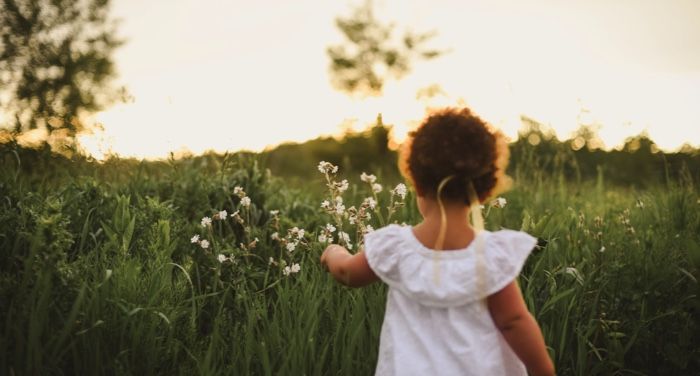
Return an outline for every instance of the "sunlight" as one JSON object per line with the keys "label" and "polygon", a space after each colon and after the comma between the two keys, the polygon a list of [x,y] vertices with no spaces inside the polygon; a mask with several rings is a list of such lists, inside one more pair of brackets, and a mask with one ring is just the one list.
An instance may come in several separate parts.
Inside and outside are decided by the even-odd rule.
{"label": "sunlight", "polygon": [[[286,13],[270,14],[265,6],[236,3],[211,5],[211,9],[187,0],[174,7],[161,4],[164,19],[171,19],[152,33],[141,3],[126,1],[115,3],[115,11],[123,20],[123,32],[130,40],[116,55],[122,79],[136,101],[115,106],[95,117],[106,127],[100,141],[110,144],[105,148],[125,157],[165,158],[172,151],[186,151],[198,154],[208,150],[260,150],[285,142],[300,142],[324,135],[337,135],[349,122],[356,131],[373,123],[380,112],[393,129],[394,142],[400,143],[425,115],[427,108],[465,104],[514,139],[521,126],[521,114],[554,128],[559,139],[569,138],[581,124],[594,125],[608,149],[621,144],[624,140],[645,130],[666,151],[700,139],[700,72],[700,56],[676,49],[671,41],[692,31],[692,12],[670,9],[678,28],[660,30],[646,21],[660,8],[652,4],[623,9],[630,14],[623,21],[615,17],[621,6],[574,2],[569,6],[531,6],[512,1],[464,4],[448,1],[440,6],[419,2],[378,1],[377,13],[381,18],[420,30],[437,30],[436,45],[451,51],[437,60],[421,63],[403,80],[387,82],[383,96],[375,98],[351,98],[330,88],[325,47],[339,39],[333,23],[334,17],[347,12],[347,4],[323,4],[304,0],[293,7],[284,5]],[[418,91],[432,85],[440,89],[433,98],[417,98]],[[316,16],[297,22],[310,9]],[[87,150],[94,150],[87,138],[80,138]],[[194,20],[185,30],[179,20]],[[220,16],[208,18],[214,8]],[[695,70],[687,68],[694,61]]]}

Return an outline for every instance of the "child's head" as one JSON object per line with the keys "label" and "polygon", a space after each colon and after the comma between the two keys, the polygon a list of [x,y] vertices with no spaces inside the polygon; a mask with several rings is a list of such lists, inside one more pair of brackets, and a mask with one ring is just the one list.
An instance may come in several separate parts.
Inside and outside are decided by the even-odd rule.
{"label": "child's head", "polygon": [[506,138],[501,132],[493,128],[466,108],[460,109],[448,108],[434,112],[427,116],[416,130],[410,133],[408,140],[404,143],[400,160],[401,172],[414,186],[419,196],[436,199],[439,186],[444,179],[449,178],[442,190],[441,199],[450,202],[469,204],[470,181],[472,183],[476,194],[481,202],[507,189],[511,180],[505,175],[509,154]]}

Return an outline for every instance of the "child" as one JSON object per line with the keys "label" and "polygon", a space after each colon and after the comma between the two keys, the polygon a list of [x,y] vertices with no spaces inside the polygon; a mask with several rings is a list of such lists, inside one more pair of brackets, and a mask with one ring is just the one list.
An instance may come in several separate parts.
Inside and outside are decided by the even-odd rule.
{"label": "child", "polygon": [[[467,109],[446,109],[429,115],[402,148],[401,171],[414,187],[417,194],[417,205],[424,221],[412,227],[390,225],[366,235],[364,250],[353,255],[339,245],[330,245],[321,256],[321,262],[339,282],[356,288],[380,280],[389,285],[385,317],[381,333],[376,375],[527,375],[554,375],[554,367],[546,351],[540,328],[527,309],[515,280],[537,240],[526,233],[507,230],[493,232],[483,231],[479,204],[507,188],[509,181],[505,173],[508,157],[508,148],[503,134],[494,130]],[[471,211],[474,224],[470,225],[468,216]]]}

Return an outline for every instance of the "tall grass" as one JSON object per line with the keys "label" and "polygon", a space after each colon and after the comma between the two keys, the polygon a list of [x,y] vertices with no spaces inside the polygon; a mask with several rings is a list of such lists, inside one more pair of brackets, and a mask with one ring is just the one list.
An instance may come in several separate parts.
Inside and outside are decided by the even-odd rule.
{"label": "tall grass", "polygon": [[[75,161],[76,166],[47,165],[35,170],[23,165],[19,154],[5,151],[0,168],[0,340],[0,374],[171,374],[240,375],[307,374],[365,375],[373,373],[387,289],[381,284],[354,291],[337,285],[316,262],[324,246],[314,240],[328,219],[318,208],[323,196],[323,176],[294,188],[267,172],[252,155],[145,163],[114,160],[101,165]],[[603,174],[594,182],[564,179],[564,174],[540,174],[542,163],[560,164],[562,171],[573,166],[566,155],[546,162],[535,156],[513,173],[517,184],[506,196],[507,207],[487,209],[487,229],[511,228],[524,230],[540,238],[540,244],[528,261],[519,281],[527,303],[542,327],[550,353],[561,375],[659,374],[692,375],[700,368],[699,289],[700,267],[700,200],[691,177],[642,191],[607,185]],[[224,209],[231,213],[241,208],[240,199],[231,193],[236,186],[242,187],[254,203],[242,212],[246,226],[214,221],[210,234],[200,226],[201,218]],[[270,236],[296,226],[307,230],[307,246],[290,254]],[[409,193],[407,204],[394,215],[397,222],[416,223],[420,218]],[[357,202],[370,194],[356,176],[347,176],[353,182],[347,200]],[[208,252],[189,241],[195,233],[217,241]],[[300,264],[300,273],[284,275],[283,265]],[[243,251],[239,243],[249,244],[254,238],[260,239],[255,247]],[[215,254],[222,253],[235,261],[217,262]],[[281,210],[278,223],[269,210]]]}

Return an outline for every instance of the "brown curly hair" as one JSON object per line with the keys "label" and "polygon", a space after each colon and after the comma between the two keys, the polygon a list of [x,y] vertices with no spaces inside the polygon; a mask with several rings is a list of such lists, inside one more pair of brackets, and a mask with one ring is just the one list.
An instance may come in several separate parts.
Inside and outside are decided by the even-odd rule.
{"label": "brown curly hair", "polygon": [[401,156],[399,160],[401,172],[414,186],[420,195],[435,198],[442,180],[449,179],[442,188],[441,199],[452,202],[463,202],[469,204],[469,183],[472,183],[476,194],[481,202],[510,188],[511,180],[505,173],[509,157],[509,152],[506,138],[504,134],[491,126],[474,114],[467,108],[445,108],[429,114],[417,129],[409,134],[409,138],[402,146]]}

